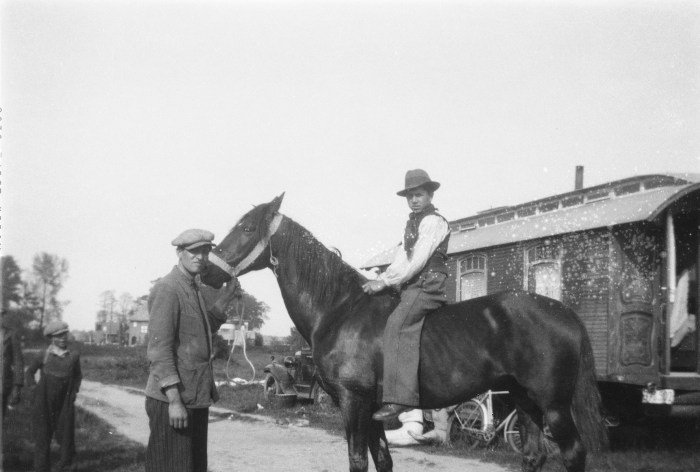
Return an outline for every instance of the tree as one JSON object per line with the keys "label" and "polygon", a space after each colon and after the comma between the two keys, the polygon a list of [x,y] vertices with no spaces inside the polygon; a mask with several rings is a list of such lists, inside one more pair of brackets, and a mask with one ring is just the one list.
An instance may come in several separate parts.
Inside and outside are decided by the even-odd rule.
{"label": "tree", "polygon": [[[248,328],[252,330],[263,326],[268,319],[269,306],[263,302],[258,300],[252,295],[248,294],[245,290],[241,289],[241,298],[231,303],[225,310],[228,320],[232,322],[237,322],[241,320],[248,323]],[[207,307],[210,307],[217,299],[221,289],[218,290],[203,284],[201,291]]]}
{"label": "tree", "polygon": [[120,322],[127,322],[129,316],[134,310],[135,305],[133,296],[128,293],[122,293],[119,297],[118,302],[119,316]]}
{"label": "tree", "polygon": [[245,290],[241,289],[242,295],[241,302],[234,304],[227,309],[227,320],[236,321],[242,317],[243,321],[247,321],[249,329],[254,329],[261,328],[268,319],[267,314],[270,310],[269,306],[265,303],[256,299],[253,295],[247,293]]}
{"label": "tree", "polygon": [[40,312],[42,303],[37,296],[32,290],[32,284],[27,281],[23,281],[21,285],[21,292],[18,312],[23,325],[27,325],[33,322],[39,323],[36,319],[36,314]]}
{"label": "tree", "polygon": [[2,272],[2,292],[1,297],[2,309],[8,309],[11,301],[18,306],[21,304],[23,291],[23,282],[21,276],[21,271],[13,256],[8,255],[0,257],[0,264]]}
{"label": "tree", "polygon": [[299,350],[304,349],[309,347],[308,343],[304,339],[296,328],[297,327],[290,327],[290,336],[287,337],[286,342],[293,350]]}
{"label": "tree", "polygon": [[40,303],[39,312],[39,330],[43,328],[44,322],[52,318],[57,319],[61,319],[63,310],[65,303],[58,300],[57,295],[62,288],[64,282],[68,275],[68,261],[53,254],[43,252],[34,256],[32,267],[32,282],[30,289],[34,294]]}
{"label": "tree", "polygon": [[114,315],[114,311],[117,301],[114,290],[108,290],[103,292],[99,296],[99,302],[101,309],[97,313],[97,324],[100,328],[104,326],[107,322],[113,321]]}

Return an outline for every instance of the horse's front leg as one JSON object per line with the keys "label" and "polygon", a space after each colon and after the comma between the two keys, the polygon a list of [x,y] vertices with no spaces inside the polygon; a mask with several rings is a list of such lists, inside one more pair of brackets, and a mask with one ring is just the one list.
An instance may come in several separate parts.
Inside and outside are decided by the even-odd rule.
{"label": "horse's front leg", "polygon": [[369,432],[369,449],[378,472],[391,472],[393,469],[393,462],[389,450],[384,428],[384,423],[375,421],[370,419]]}
{"label": "horse's front leg", "polygon": [[343,418],[348,446],[348,452],[350,468],[350,472],[368,472],[368,457],[367,452],[369,446],[378,472],[392,472],[392,462],[390,457],[382,424],[371,419],[373,401],[355,394],[347,393],[341,396],[340,406]]}

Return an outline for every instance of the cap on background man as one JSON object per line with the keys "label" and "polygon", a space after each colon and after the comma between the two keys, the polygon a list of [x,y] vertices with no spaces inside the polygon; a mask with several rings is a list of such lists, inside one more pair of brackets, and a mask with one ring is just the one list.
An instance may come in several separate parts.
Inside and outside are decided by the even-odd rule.
{"label": "cap on background man", "polygon": [[67,323],[59,320],[54,320],[47,324],[44,329],[43,334],[47,337],[56,336],[68,332],[69,328]]}
{"label": "cap on background man", "polygon": [[174,239],[172,241],[172,245],[180,248],[189,250],[206,245],[210,246],[214,246],[213,240],[215,236],[212,232],[201,229],[188,229],[183,232]]}

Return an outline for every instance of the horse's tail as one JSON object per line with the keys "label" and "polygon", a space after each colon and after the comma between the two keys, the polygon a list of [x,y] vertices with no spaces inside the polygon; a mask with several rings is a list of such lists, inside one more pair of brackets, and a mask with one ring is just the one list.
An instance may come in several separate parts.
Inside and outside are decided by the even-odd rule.
{"label": "horse's tail", "polygon": [[572,414],[587,450],[591,452],[600,452],[606,450],[609,444],[607,431],[602,414],[602,402],[597,383],[592,348],[585,327],[582,326],[583,332],[580,349],[581,355],[572,406]]}

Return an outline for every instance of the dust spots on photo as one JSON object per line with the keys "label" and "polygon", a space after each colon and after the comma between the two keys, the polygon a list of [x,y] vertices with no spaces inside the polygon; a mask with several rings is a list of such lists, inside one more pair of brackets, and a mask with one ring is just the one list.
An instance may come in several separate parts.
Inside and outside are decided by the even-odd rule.
{"label": "dust spots on photo", "polygon": [[483,312],[483,315],[489,326],[492,331],[496,334],[498,333],[498,324],[495,318],[492,313],[490,308],[486,307]]}

